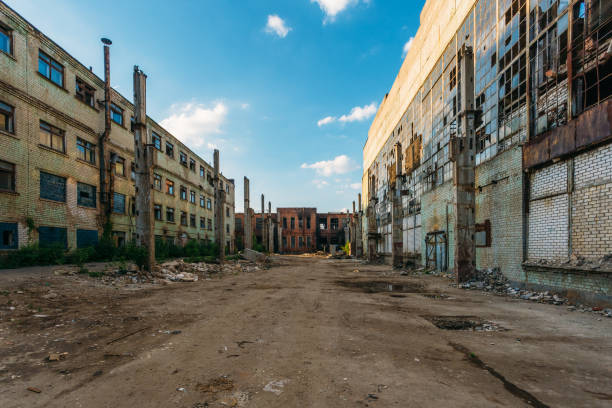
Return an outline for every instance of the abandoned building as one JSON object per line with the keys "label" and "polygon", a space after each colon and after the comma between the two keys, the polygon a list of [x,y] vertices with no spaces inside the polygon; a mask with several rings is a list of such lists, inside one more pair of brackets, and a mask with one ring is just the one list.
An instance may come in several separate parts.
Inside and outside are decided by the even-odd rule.
{"label": "abandoned building", "polygon": [[[275,213],[254,213],[250,216],[252,221],[251,236],[255,238],[256,242],[272,252],[284,254],[293,254],[312,253],[319,250],[329,251],[331,244],[340,247],[349,241],[349,224],[352,217],[350,213],[317,213],[316,208],[298,207],[278,208]],[[245,233],[246,217],[244,213],[236,213],[236,229],[235,234],[237,243],[245,243]],[[270,247],[266,246],[265,242],[270,242]],[[240,250],[245,246],[239,246]]]}
{"label": "abandoned building", "polygon": [[[13,250],[32,243],[46,245],[58,243],[67,248],[85,247],[96,243],[107,225],[112,226],[112,234],[118,246],[135,238],[135,178],[134,134],[134,104],[110,86],[110,40],[104,40],[105,79],[100,78],[5,4],[0,1],[0,236],[0,250]],[[208,163],[149,117],[143,120],[144,145],[151,151],[151,207],[154,237],[181,243],[191,239],[218,241],[234,251],[234,181],[214,172],[218,167],[218,151],[215,152],[215,166]]]}
{"label": "abandoned building", "polygon": [[385,96],[372,123],[363,152],[364,172],[362,181],[363,215],[360,220],[363,247],[369,258],[382,257],[388,262],[400,265],[413,264],[455,272],[461,282],[477,269],[498,268],[510,281],[525,285],[575,291],[584,295],[608,298],[612,295],[612,217],[612,99],[612,2],[605,0],[476,0],[441,3],[428,0],[419,16],[421,24],[390,91]]}

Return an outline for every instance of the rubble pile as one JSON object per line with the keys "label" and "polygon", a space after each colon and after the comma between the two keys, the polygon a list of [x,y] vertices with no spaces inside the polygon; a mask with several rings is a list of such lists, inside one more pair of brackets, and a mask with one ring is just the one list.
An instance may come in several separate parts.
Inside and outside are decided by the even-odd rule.
{"label": "rubble pile", "polygon": [[536,267],[540,266],[547,267],[551,267],[563,269],[586,269],[591,270],[612,271],[612,253],[595,260],[587,259],[581,256],[572,255],[567,261],[557,261],[544,259],[540,259],[535,261],[530,261],[525,263],[526,266]]}
{"label": "rubble pile", "polygon": [[193,263],[184,262],[186,261],[179,259],[160,264],[155,266],[153,276],[160,279],[175,282],[194,282],[201,278],[206,278],[216,274],[228,274],[251,273],[267,268],[269,261],[265,259],[261,262],[254,262],[242,260],[234,261],[227,261],[223,264],[217,264],[201,262]]}

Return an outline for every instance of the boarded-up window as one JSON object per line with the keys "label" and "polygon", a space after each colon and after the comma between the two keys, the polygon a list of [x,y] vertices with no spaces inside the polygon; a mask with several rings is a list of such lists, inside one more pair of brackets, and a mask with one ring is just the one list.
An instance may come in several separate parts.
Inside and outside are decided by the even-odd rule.
{"label": "boarded-up window", "polygon": [[78,205],[87,207],[96,208],[96,188],[97,187],[82,183],[77,183],[77,201]]}
{"label": "boarded-up window", "polygon": [[93,246],[98,243],[98,230],[91,230],[77,229],[77,248],[83,248]]}
{"label": "boarded-up window", "polygon": [[0,249],[18,249],[18,223],[0,223]]}
{"label": "boarded-up window", "polygon": [[61,202],[66,202],[66,178],[54,175],[40,171],[40,198]]}
{"label": "boarded-up window", "polygon": [[113,212],[116,213],[121,214],[125,214],[126,204],[126,196],[123,194],[117,193],[115,192],[113,196]]}
{"label": "boarded-up window", "polygon": [[67,245],[67,228],[49,227],[38,227],[39,235],[39,244],[41,247],[60,246],[66,249]]}

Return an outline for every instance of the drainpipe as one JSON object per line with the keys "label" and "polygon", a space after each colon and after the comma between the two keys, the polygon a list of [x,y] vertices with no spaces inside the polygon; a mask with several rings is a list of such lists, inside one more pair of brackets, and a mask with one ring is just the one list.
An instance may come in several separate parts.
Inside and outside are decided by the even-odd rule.
{"label": "drainpipe", "polygon": [[104,132],[99,138],[98,144],[99,148],[100,178],[100,204],[103,228],[105,228],[110,214],[110,195],[107,191],[106,184],[106,170],[105,144],[109,139],[111,130],[110,115],[110,66],[109,47],[113,42],[106,38],[100,39],[104,45],[104,104]]}

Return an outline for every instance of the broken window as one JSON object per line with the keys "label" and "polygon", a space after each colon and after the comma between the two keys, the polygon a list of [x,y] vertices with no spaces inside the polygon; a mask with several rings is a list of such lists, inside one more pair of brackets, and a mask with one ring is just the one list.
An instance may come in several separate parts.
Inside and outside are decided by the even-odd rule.
{"label": "broken window", "polygon": [[575,117],[587,109],[610,97],[612,90],[612,38],[610,34],[610,17],[612,13],[612,3],[608,0],[584,0],[576,2],[573,7],[572,36],[571,44],[572,70],[572,113]]}
{"label": "broken window", "polygon": [[282,246],[283,248],[287,248],[287,239],[284,235],[282,238]]}
{"label": "broken window", "polygon": [[166,180],[166,193],[170,195],[174,195],[174,182],[170,180]]}
{"label": "broken window", "polygon": [[66,178],[40,171],[40,198],[55,201],[62,202],[66,202]]}
{"label": "broken window", "polygon": [[54,83],[63,88],[64,84],[64,67],[59,63],[44,52],[39,49],[38,71],[40,74]]}
{"label": "broken window", "polygon": [[190,227],[196,227],[196,216],[194,214],[190,214]]}
{"label": "broken window", "polygon": [[301,214],[299,215],[298,216],[298,228],[302,229],[303,227],[303,219]]}
{"label": "broken window", "polygon": [[40,121],[39,128],[40,141],[41,145],[45,146],[57,151],[64,153],[65,151],[65,140],[64,131],[49,124],[43,121]]}
{"label": "broken window", "polygon": [[230,233],[230,228],[229,224],[226,224],[226,233],[230,234],[228,233]]}
{"label": "broken window", "polygon": [[190,191],[190,203],[195,204],[196,202],[196,195],[195,191]]}
{"label": "broken window", "polygon": [[205,229],[206,227],[206,219],[204,217],[200,217],[200,227],[201,229]]}
{"label": "broken window", "polygon": [[311,220],[309,215],[306,219],[306,227],[309,231],[311,227]]}
{"label": "broken window", "polygon": [[96,208],[96,187],[88,184],[77,182],[77,203],[78,205],[92,208]]}
{"label": "broken window", "polygon": [[123,231],[114,231],[112,232],[113,238],[117,247],[121,247],[125,246],[126,242],[126,233]]}
{"label": "broken window", "polygon": [[181,211],[180,220],[181,225],[186,226],[187,226],[187,213],[183,211]]}
{"label": "broken window", "polygon": [[332,218],[330,221],[331,226],[331,230],[338,230],[339,226],[339,222],[338,218]]}
{"label": "broken window", "polygon": [[9,191],[13,192],[17,190],[16,189],[15,164],[0,160],[0,191]]}
{"label": "broken window", "polygon": [[75,91],[76,95],[76,98],[91,107],[95,107],[95,88],[94,88],[86,83],[81,79],[77,77],[76,80],[76,87]]}
{"label": "broken window", "polygon": [[7,27],[3,25],[0,25],[0,51],[2,51],[9,55],[13,55],[12,44],[13,34],[12,30]]}
{"label": "broken window", "polygon": [[162,206],[158,204],[155,204],[154,207],[154,216],[155,220],[162,220]]}
{"label": "broken window", "polygon": [[187,199],[187,188],[183,186],[180,186],[180,199],[186,201]]}
{"label": "broken window", "polygon": [[92,164],[96,164],[95,149],[95,145],[83,139],[77,137],[77,157],[82,160],[88,162]]}
{"label": "broken window", "polygon": [[174,212],[174,208],[168,207],[166,209],[166,221],[169,222],[174,223],[175,221]]}
{"label": "broken window", "polygon": [[173,144],[167,141],[166,144],[166,155],[172,158],[174,157],[174,148]]}
{"label": "broken window", "polygon": [[186,167],[187,165],[187,155],[183,152],[181,151],[179,154],[179,158],[180,164]]}
{"label": "broken window", "polygon": [[161,136],[154,132],[152,132],[152,143],[155,149],[159,150],[161,151],[162,147],[161,149],[162,143]]}
{"label": "broken window", "polygon": [[285,217],[283,217],[283,228],[287,229],[287,218]]}
{"label": "broken window", "polygon": [[125,176],[125,159],[121,158],[122,157],[117,157],[114,164],[114,171],[115,175],[124,176]]}
{"label": "broken window", "polygon": [[200,195],[200,207],[204,208],[205,206],[205,199],[204,195]]}
{"label": "broken window", "polygon": [[0,130],[10,133],[14,133],[14,116],[15,108],[3,102],[0,102]]}
{"label": "broken window", "polygon": [[291,217],[291,228],[292,230],[295,229],[295,218],[293,217]]}
{"label": "broken window", "polygon": [[483,223],[475,224],[475,247],[491,247],[491,225],[490,220],[486,219]]}
{"label": "broken window", "polygon": [[322,230],[326,230],[327,228],[327,218],[320,218],[319,221],[319,229]]}
{"label": "broken window", "polygon": [[311,238],[312,237],[308,236],[306,238],[306,247],[309,248],[311,247]]}
{"label": "broken window", "polygon": [[110,112],[111,120],[120,125],[123,126],[124,122],[123,114],[124,110],[122,108],[115,104],[111,102],[110,107]]}
{"label": "broken window", "polygon": [[196,163],[194,159],[190,158],[189,161],[189,167],[191,171],[195,172],[196,168]]}
{"label": "broken window", "polygon": [[153,176],[153,186],[155,190],[161,191],[162,185],[162,177],[158,174],[154,173]]}
{"label": "broken window", "polygon": [[229,207],[226,207],[226,217],[230,217],[230,211]]}
{"label": "broken window", "polygon": [[300,236],[298,238],[298,247],[301,248],[303,247],[303,238],[304,237]]}
{"label": "broken window", "polygon": [[17,249],[18,247],[17,239],[18,235],[17,233],[18,229],[17,223],[4,223],[0,222],[0,231],[1,237],[0,246],[0,250],[13,249]]}
{"label": "broken window", "polygon": [[113,197],[113,212],[119,214],[125,214],[126,208],[126,197],[125,195],[120,193],[114,192]]}

